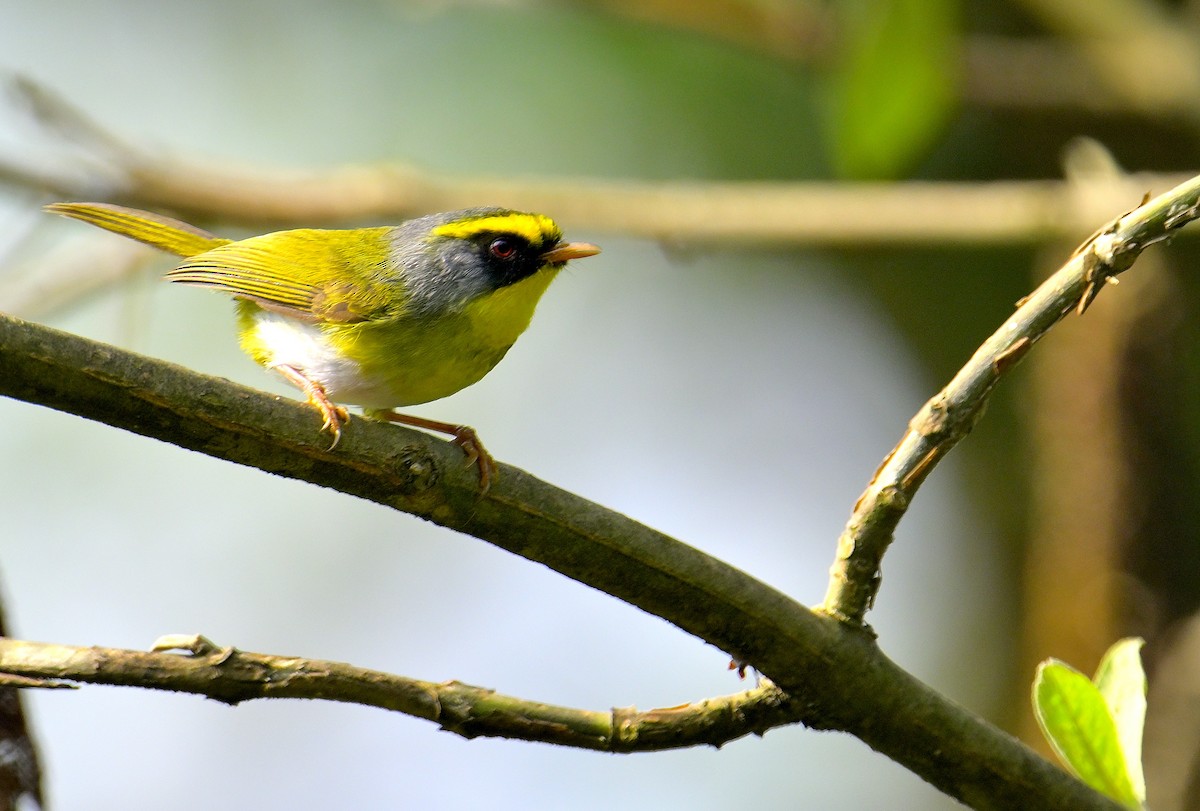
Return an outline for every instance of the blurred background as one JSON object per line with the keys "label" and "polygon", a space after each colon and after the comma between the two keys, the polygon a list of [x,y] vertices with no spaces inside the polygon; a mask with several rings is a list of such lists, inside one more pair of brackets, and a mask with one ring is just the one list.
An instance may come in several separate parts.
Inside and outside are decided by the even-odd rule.
{"label": "blurred background", "polygon": [[[1037,0],[422,2],[0,2],[0,80],[28,79],[61,96],[136,151],[266,170],[397,162],[446,178],[838,182],[863,192],[862,221],[871,222],[875,191],[937,180],[990,194],[990,181],[1035,181],[1058,202],[1027,228],[935,239],[908,231],[962,213],[933,203],[860,243],[834,233],[653,240],[575,207],[552,211],[571,239],[600,242],[605,253],[569,269],[547,294],[531,329],[492,375],[459,395],[412,411],[474,426],[497,458],[667,532],[814,606],[821,601],[836,539],[858,494],[911,417],[1045,274],[1104,221],[1171,185],[1160,177],[1117,195],[1124,172],[1188,172],[1200,137],[1200,17],[1196,2]],[[161,634],[198,632],[241,649],[333,659],[430,680],[456,679],[536,700],[591,708],[668,706],[744,689],[722,654],[657,619],[486,544],[362,502],[16,401],[0,400],[0,572],[10,636],[70,644],[144,648]],[[1082,318],[1062,324],[1001,387],[976,431],[927,482],[899,530],[871,621],[887,654],[943,692],[1038,746],[1026,699],[1036,662],[1053,654],[1088,672],[1119,635],[1143,634],[1152,678],[1146,757],[1150,802],[1156,809],[1200,809],[1196,610],[1200,562],[1194,527],[1200,435],[1194,240],[1186,235],[1153,250]],[[788,727],[712,750],[614,756],[499,740],[464,741],[423,721],[354,706],[276,701],[229,707],[194,697],[95,687],[25,695],[49,804],[64,809],[255,807],[440,808],[953,808],[951,801],[851,737]],[[65,255],[111,270],[120,239],[39,213],[52,198],[27,173],[72,177],[95,198],[117,193],[120,172],[34,116],[15,89],[0,104],[0,310],[291,396],[238,350],[227,299],[158,283],[166,257],[97,290],[46,282]],[[231,237],[252,233],[253,222],[198,222]]]}

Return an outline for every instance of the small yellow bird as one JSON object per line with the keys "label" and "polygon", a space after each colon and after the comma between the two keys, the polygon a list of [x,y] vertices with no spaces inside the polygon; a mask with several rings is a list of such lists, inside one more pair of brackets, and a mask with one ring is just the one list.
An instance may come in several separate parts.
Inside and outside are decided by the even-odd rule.
{"label": "small yellow bird", "polygon": [[479,468],[481,489],[487,492],[496,466],[472,428],[396,413],[391,409],[441,399],[477,382],[495,366],[529,324],[540,297],[567,261],[597,254],[600,248],[587,243],[565,243],[558,224],[544,215],[490,207],[427,215],[395,226],[339,230],[297,229],[232,241],[162,215],[104,203],[56,203],[45,210],[83,221],[186,258],[164,277],[169,281],[214,289],[235,296],[241,347],[256,361],[300,388],[321,414],[336,446],[349,415],[339,403],[361,406],[369,416],[449,434]]}

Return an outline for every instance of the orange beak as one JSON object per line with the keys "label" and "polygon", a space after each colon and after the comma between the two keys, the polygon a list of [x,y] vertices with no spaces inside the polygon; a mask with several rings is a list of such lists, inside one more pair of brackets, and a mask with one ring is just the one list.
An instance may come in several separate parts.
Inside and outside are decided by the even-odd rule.
{"label": "orange beak", "polygon": [[601,249],[597,246],[589,243],[567,243],[555,247],[541,254],[542,261],[551,264],[565,263],[570,260],[593,256],[599,253]]}

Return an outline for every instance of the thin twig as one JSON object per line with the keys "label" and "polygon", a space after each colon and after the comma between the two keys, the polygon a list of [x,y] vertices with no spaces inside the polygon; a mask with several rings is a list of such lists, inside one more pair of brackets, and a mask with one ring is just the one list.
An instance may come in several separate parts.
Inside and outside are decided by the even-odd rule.
{"label": "thin twig", "polygon": [[840,539],[822,610],[848,623],[861,624],[879,589],[881,560],[893,538],[893,532],[920,485],[940,459],[970,431],[982,413],[993,387],[1056,322],[1072,311],[1082,313],[1105,285],[1130,266],[1146,247],[1169,237],[1179,228],[1200,216],[1200,177],[1194,178],[1143,204],[1097,231],[1077,250],[1067,263],[1020,304],[1011,317],[984,343],[944,389],[928,401],[912,421],[896,448],[888,455],[859,499]]}
{"label": "thin twig", "polygon": [[601,751],[631,753],[705,745],[718,746],[750,733],[762,734],[772,727],[795,722],[786,694],[765,680],[749,691],[668,708],[639,711],[635,708],[594,711],[542,704],[455,681],[434,683],[330,661],[249,652],[209,645],[193,648],[192,655],[95,647],[78,647],[0,638],[0,684],[27,687],[61,686],[66,682],[128,686],[195,694],[233,705],[252,699],[285,698],[346,702],[395,711],[437,723],[442,728],[465,738],[502,737]]}

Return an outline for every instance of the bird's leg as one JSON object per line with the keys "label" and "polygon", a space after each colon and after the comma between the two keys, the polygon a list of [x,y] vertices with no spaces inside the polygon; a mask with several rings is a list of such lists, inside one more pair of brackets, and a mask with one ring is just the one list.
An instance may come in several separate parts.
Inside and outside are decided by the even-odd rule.
{"label": "bird's leg", "polygon": [[341,427],[349,421],[349,414],[345,408],[332,402],[321,384],[311,379],[294,367],[287,365],[278,365],[271,367],[304,392],[308,402],[319,410],[324,419],[321,430],[328,430],[334,437],[330,450],[338,444],[341,434]]}
{"label": "bird's leg", "polygon": [[487,451],[473,428],[463,425],[457,425],[382,409],[370,412],[370,416],[381,419],[446,434],[453,437],[453,442],[461,448],[467,457],[466,465],[477,465],[480,475],[480,483],[481,493],[487,493],[491,482],[498,472],[495,460]]}

